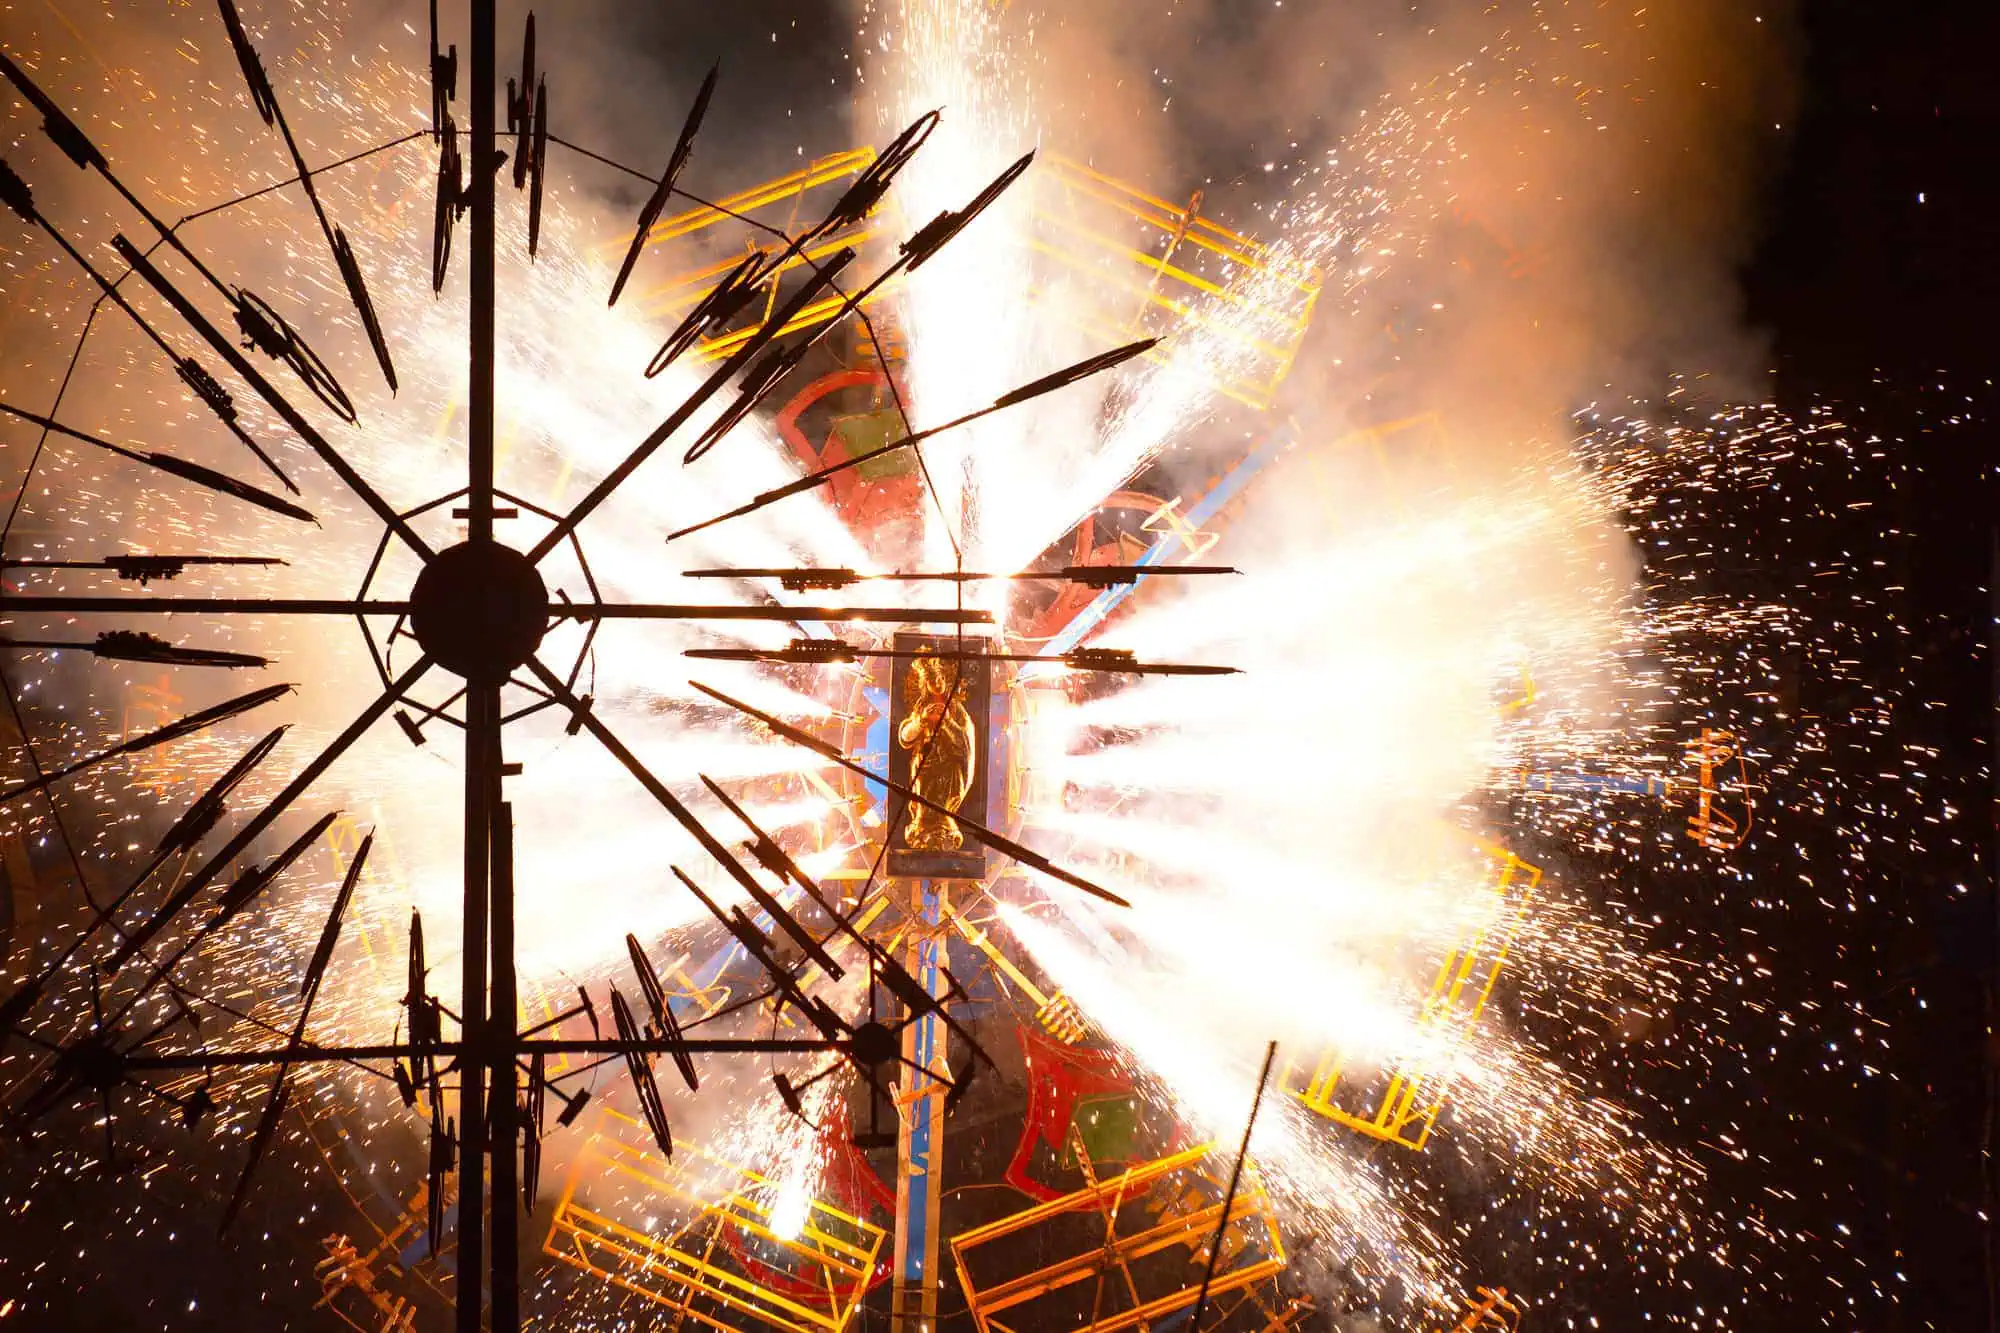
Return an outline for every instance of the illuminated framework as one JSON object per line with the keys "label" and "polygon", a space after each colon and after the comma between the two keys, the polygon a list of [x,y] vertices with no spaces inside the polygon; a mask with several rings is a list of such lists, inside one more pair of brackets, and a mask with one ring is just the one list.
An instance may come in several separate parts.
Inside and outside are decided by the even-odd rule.
{"label": "illuminated framework", "polygon": [[1511,1297],[1507,1288],[1477,1287],[1473,1296],[1465,1298],[1466,1311],[1448,1333],[1519,1333],[1525,1311],[1518,1298]]}
{"label": "illuminated framework", "polygon": [[[1184,206],[1170,203],[1058,155],[1041,159],[1026,243],[1041,260],[1027,297],[1040,302],[1061,284],[1060,314],[1089,336],[1207,335],[1227,343],[1226,374],[1210,377],[1213,390],[1255,411],[1269,410],[1305,336],[1322,285],[1321,273],[1201,216],[1199,191]],[[903,1033],[904,1080],[896,1095],[899,1153],[891,1322],[898,1330],[930,1329],[938,1310],[942,1132],[949,1073],[944,1033],[936,1015],[913,1014]],[[1086,1022],[1069,997],[1041,989],[964,913],[980,882],[890,878],[876,885],[855,909],[856,928],[867,932],[892,904],[887,951],[905,950],[905,968],[940,1003],[946,990],[941,968],[947,931],[959,935],[1036,1006],[1036,1018],[1058,1041],[1082,1041]],[[874,149],[864,147],[823,157],[794,172],[656,222],[644,234],[648,247],[723,236],[750,221],[791,235],[822,198],[846,187],[878,162]],[[881,244],[899,228],[892,198],[881,208],[821,233],[773,268],[736,325],[696,338],[687,355],[696,362],[715,362],[740,353],[743,338],[779,314],[783,288],[835,253]],[[1144,521],[1157,538],[1139,559],[1140,570],[1166,572],[1177,559],[1196,559],[1216,538],[1205,531],[1255,474],[1290,447],[1290,430],[1281,428],[1215,480],[1185,515],[1170,501]],[[743,253],[710,242],[714,258],[638,292],[642,310],[662,318],[683,319],[743,262]],[[860,307],[875,316],[862,351],[886,365],[902,353],[891,311],[902,280],[894,277],[859,294]],[[1139,578],[1104,589],[1082,606],[1046,652],[1068,653],[1121,604]],[[843,307],[838,291],[791,305],[785,331],[809,334]],[[1169,354],[1163,345],[1143,353],[1156,362]]]}
{"label": "illuminated framework", "polygon": [[[587,1138],[552,1217],[543,1253],[641,1297],[645,1302],[721,1331],[763,1327],[786,1333],[842,1333],[854,1318],[875,1271],[887,1233],[864,1220],[812,1199],[796,1234],[782,1234],[774,1225],[776,1185],[757,1173],[728,1164],[697,1147],[679,1144],[674,1165],[625,1140],[644,1125],[607,1111],[603,1126]],[[595,1178],[623,1175],[644,1190],[648,1208],[663,1207],[667,1219],[651,1226],[579,1203],[576,1188],[587,1171]],[[741,1258],[752,1246],[769,1256],[761,1271]],[[782,1289],[769,1278],[774,1268],[790,1279]]]}
{"label": "illuminated framework", "polygon": [[[1062,283],[1061,314],[1086,333],[1103,339],[1209,335],[1229,343],[1228,372],[1212,380],[1215,391],[1258,412],[1271,408],[1309,327],[1324,279],[1316,268],[1296,263],[1271,247],[1201,216],[1199,191],[1185,204],[1170,203],[1057,154],[1041,158],[1025,244],[1047,262],[1025,295],[1039,302]],[[692,239],[756,217],[789,232],[807,212],[807,199],[842,188],[876,163],[875,151],[864,147],[819,158],[806,168],[660,221],[648,233],[649,245]],[[773,271],[757,306],[745,311],[740,326],[698,340],[688,355],[696,361],[718,361],[732,354],[777,305],[781,282],[841,249],[883,243],[900,229],[892,204],[828,234]],[[642,310],[666,318],[681,318],[742,256],[734,251],[653,285],[641,293]],[[787,332],[818,328],[843,307],[839,295],[824,295],[801,306],[788,320]],[[891,279],[861,303],[871,314],[890,305],[903,284]],[[1144,355],[1163,361],[1171,349],[1166,343]]]}
{"label": "illuminated framework", "polygon": [[1415,1150],[1424,1148],[1448,1097],[1454,1062],[1493,992],[1527,902],[1540,883],[1542,871],[1502,848],[1488,850],[1497,867],[1487,918],[1442,960],[1417,1019],[1412,1054],[1394,1068],[1356,1075],[1344,1053],[1334,1049],[1323,1053],[1309,1073],[1293,1066],[1286,1070],[1283,1085],[1311,1110],[1360,1133]]}
{"label": "illuminated framework", "polygon": [[1653,773],[1521,772],[1515,776],[1521,791],[1532,794],[1623,794],[1652,797],[1670,805],[1684,801],[1688,808],[1685,829],[1687,838],[1711,852],[1728,853],[1740,849],[1751,834],[1760,787],[1752,779],[1750,761],[1733,731],[1704,725],[1685,746],[1682,765],[1695,771],[1691,779]]}
{"label": "illuminated framework", "polygon": [[[952,1237],[950,1246],[962,1293],[981,1333],[1027,1333],[1058,1327],[1081,1333],[1111,1333],[1153,1327],[1177,1314],[1213,1301],[1219,1328],[1240,1305],[1257,1308],[1267,1328],[1287,1328],[1307,1308],[1300,1302],[1277,1302],[1261,1289],[1287,1265],[1272,1206],[1250,1167],[1232,1195],[1228,1190],[1230,1160],[1212,1144],[1199,1145],[1100,1179],[1073,1128],[1073,1147],[1088,1183],[1081,1189]],[[1008,1273],[1023,1252],[1052,1250],[1064,1256],[1031,1271]]]}

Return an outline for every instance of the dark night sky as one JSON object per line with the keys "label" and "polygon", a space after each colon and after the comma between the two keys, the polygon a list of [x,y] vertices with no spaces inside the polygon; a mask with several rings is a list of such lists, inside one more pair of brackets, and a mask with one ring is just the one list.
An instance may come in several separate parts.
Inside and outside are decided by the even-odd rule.
{"label": "dark night sky", "polygon": [[1893,19],[1860,0],[1824,0],[1806,6],[1805,106],[1782,178],[1769,233],[1746,278],[1751,317],[1775,330],[1785,376],[1828,386],[1875,366],[1914,376],[1943,365],[1975,378],[1992,369],[1989,330],[2000,278],[1993,252],[1997,115],[2000,111],[1987,58],[2000,40],[2000,14],[1989,7],[1924,0],[1896,5]]}
{"label": "dark night sky", "polygon": [[[1901,716],[1945,756],[1932,780],[1960,784],[1972,811],[1984,807],[1991,717],[1988,580],[1996,359],[1992,323],[2000,281],[1994,250],[2000,191],[2000,102],[1989,57],[2000,45],[2000,12],[1989,6],[1936,2],[1878,4],[1828,0],[1805,5],[1805,103],[1770,210],[1770,228],[1745,277],[1750,318],[1774,336],[1779,401],[1801,406],[1815,398],[1853,404],[1884,435],[1903,436],[1910,469],[1897,512],[1910,529],[1910,660],[1902,661],[1910,694],[1946,705]],[[1939,853],[1884,872],[1922,926],[1882,971],[1921,980],[1932,1007],[1893,1041],[1899,1081],[1852,1124],[1852,1150],[1831,1166],[1855,1173],[1858,1190],[1877,1204],[1878,1224],[1862,1241],[1876,1263],[1911,1274],[1900,1322],[1870,1327],[1965,1329],[1988,1327],[1992,1317],[1976,1213],[1993,1199],[1981,1182],[1979,1146],[1989,1059],[1983,1013],[1995,953],[1990,841],[1985,868]],[[1935,429],[1954,395],[1971,395],[1983,420],[1955,429]],[[1978,901],[1947,910],[1938,885],[1970,876]]]}

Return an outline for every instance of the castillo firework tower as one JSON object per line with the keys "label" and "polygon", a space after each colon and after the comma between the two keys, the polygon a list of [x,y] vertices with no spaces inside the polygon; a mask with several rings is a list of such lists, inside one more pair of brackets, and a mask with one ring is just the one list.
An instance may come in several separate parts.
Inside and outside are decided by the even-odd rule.
{"label": "castillo firework tower", "polygon": [[[472,0],[464,71],[433,10],[343,75],[323,73],[350,38],[221,1],[216,15],[178,16],[199,81],[230,68],[290,169],[244,181],[241,95],[200,105],[232,128],[178,145],[188,176],[168,190],[137,166],[149,139],[83,118],[25,49],[0,65],[42,141],[0,177],[22,234],[90,298],[66,373],[10,365],[0,408],[32,433],[5,538],[10,833],[82,896],[12,956],[5,1085],[12,1124],[121,1157],[117,1126],[147,1099],[179,1108],[185,1160],[213,1164],[222,1226],[266,1190],[274,1138],[305,1148],[354,1207],[309,1241],[323,1307],[357,1329],[415,1328],[451,1304],[461,1327],[858,1328],[879,1311],[898,1329],[1284,1329],[1379,1315],[1401,1328],[1515,1329],[1534,1299],[1479,1272],[1482,1239],[1452,1209],[1476,1160],[1508,1162],[1491,1195],[1565,1230],[1604,1226],[1664,1273],[1726,1254],[1694,1164],[1531,1037],[1507,991],[1644,1008],[1683,983],[1620,919],[1521,851],[1619,823],[1725,858],[1758,827],[1756,749],[1684,688],[1686,611],[1644,597],[1618,516],[1683,459],[1794,429],[1776,419],[1683,433],[1652,454],[1605,441],[1669,434],[1632,417],[1496,472],[1455,449],[1456,420],[1387,368],[1311,351],[1440,210],[1457,106],[1506,56],[1379,106],[1248,235],[1059,152],[1003,6],[916,2],[875,16],[878,140],[715,198],[699,188],[729,80],[709,75],[659,169],[568,134],[527,16],[517,73],[500,74],[496,6]],[[565,166],[638,189],[637,226],[560,181]],[[70,206],[69,163],[109,194],[105,209]],[[1703,609],[1746,635],[1782,608]],[[1352,401],[1336,426],[1317,405],[1326,378]],[[1535,1263],[1596,1262],[1557,1241]]]}

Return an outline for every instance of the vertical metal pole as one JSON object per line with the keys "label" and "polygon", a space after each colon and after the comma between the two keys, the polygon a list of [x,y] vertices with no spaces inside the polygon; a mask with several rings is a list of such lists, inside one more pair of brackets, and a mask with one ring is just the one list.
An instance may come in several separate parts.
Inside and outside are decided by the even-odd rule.
{"label": "vertical metal pole", "polygon": [[[514,1333],[520,1326],[519,1287],[519,1113],[516,1060],[519,1025],[514,959],[513,828],[511,805],[499,799],[496,783],[493,829],[491,920],[492,976],[488,1037],[493,1054],[490,1091],[492,1135],[491,1328],[494,1333]],[[503,757],[496,746],[496,760]]]}
{"label": "vertical metal pole", "polygon": [[473,543],[489,543],[493,538],[495,332],[496,312],[495,244],[496,134],[496,0],[471,0],[470,144],[465,156],[470,162],[470,372],[468,392],[469,538]]}
{"label": "vertical metal pole", "polygon": [[[2000,1054],[1990,1036],[2000,1024],[2000,766],[1989,759],[1994,842],[1988,849],[1989,920],[1984,1015],[1989,1040],[1985,1044],[1985,1111],[1981,1145],[1983,1217],[1992,1218],[1996,1201],[2000,1201],[2000,1159],[1995,1156],[1996,1108],[2000,1106]],[[1993,711],[1990,722],[1995,753],[2000,753],[2000,524],[1989,528],[1989,616],[1987,648]],[[1986,1283],[1987,1319],[1989,1331],[2000,1329],[2000,1286],[1995,1279],[2000,1273],[2000,1232],[1988,1221],[1983,1238]]]}
{"label": "vertical metal pole", "polygon": [[[460,1333],[480,1333],[487,1266],[484,1245],[485,1172],[491,1144],[482,1085],[489,1069],[487,980],[493,817],[499,786],[499,686],[472,684],[466,698],[465,847],[462,1022],[466,1053],[462,1056],[459,1152],[459,1239],[456,1325]],[[468,540],[476,545],[492,542],[495,348],[495,185],[492,155],[496,145],[496,0],[470,0],[470,142],[466,156],[471,163],[468,437]],[[496,1272],[503,1264],[511,1271],[516,1256],[495,1246],[491,1257]]]}
{"label": "vertical metal pole", "polygon": [[460,1333],[481,1333],[485,1267],[483,1213],[488,1138],[483,1092],[487,1063],[484,1058],[489,905],[490,801],[485,777],[492,766],[486,758],[497,721],[497,690],[474,686],[467,695],[463,932],[461,1017],[465,1049],[460,1062],[458,1244],[457,1267],[457,1328]]}
{"label": "vertical metal pole", "polygon": [[[897,1192],[897,1217],[891,1311],[893,1333],[934,1333],[938,1307],[938,1266],[945,1080],[948,1076],[945,1028],[934,1011],[905,1026],[903,1040],[904,1073]],[[945,994],[943,909],[947,891],[945,882],[912,881],[908,968],[917,981],[934,997]]]}

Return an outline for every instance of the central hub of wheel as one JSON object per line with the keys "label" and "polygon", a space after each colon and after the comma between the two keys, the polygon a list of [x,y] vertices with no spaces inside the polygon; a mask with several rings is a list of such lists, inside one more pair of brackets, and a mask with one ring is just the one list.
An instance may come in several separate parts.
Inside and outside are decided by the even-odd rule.
{"label": "central hub of wheel", "polygon": [[854,1029],[852,1035],[851,1054],[855,1063],[867,1069],[877,1068],[898,1058],[899,1041],[895,1033],[878,1021],[870,1021]]}
{"label": "central hub of wheel", "polygon": [[447,668],[474,683],[498,684],[533,655],[548,626],[549,603],[546,588],[535,566],[521,552],[493,543],[467,543],[440,551],[423,569],[411,594],[410,630],[426,653]]}

